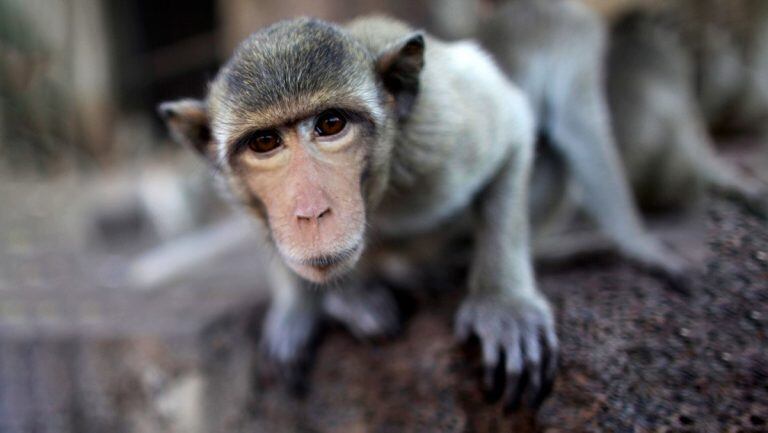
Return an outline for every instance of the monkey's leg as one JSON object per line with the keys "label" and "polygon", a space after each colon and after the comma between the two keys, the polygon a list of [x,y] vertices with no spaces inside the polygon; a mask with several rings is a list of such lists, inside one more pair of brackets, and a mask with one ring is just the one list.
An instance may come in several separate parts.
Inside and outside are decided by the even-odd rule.
{"label": "monkey's leg", "polygon": [[272,301],[264,322],[262,331],[261,348],[269,361],[292,391],[301,392],[305,386],[306,372],[312,361],[312,343],[318,331],[321,313],[321,302],[320,293],[294,275],[281,263],[272,266],[271,283],[273,294]]}
{"label": "monkey's leg", "polygon": [[[478,220],[476,226],[476,244],[469,275],[469,293],[459,308],[455,323],[457,336],[463,340],[473,334],[480,339],[484,368],[484,385],[490,398],[496,398],[504,391],[505,408],[512,410],[518,406],[523,396],[530,407],[537,407],[549,393],[556,369],[558,345],[552,312],[546,299],[536,288],[530,254],[526,198],[530,165],[530,149],[518,149],[499,175],[478,199]],[[496,371],[503,371],[506,376],[506,388],[501,377]]]}
{"label": "monkey's leg", "polygon": [[346,287],[330,289],[324,294],[323,305],[325,312],[332,318],[337,320],[346,326],[357,338],[364,339],[393,336],[399,329],[400,317],[396,301],[388,289],[380,285],[374,285],[366,287],[362,284],[353,284]]}
{"label": "monkey's leg", "polygon": [[585,232],[563,233],[537,238],[534,245],[534,254],[537,262],[550,263],[556,263],[565,262],[589,255],[609,253],[613,250],[613,243],[600,231],[583,231]]}
{"label": "monkey's leg", "polygon": [[600,89],[600,76],[586,67],[575,73],[571,80],[564,83],[561,94],[562,100],[553,102],[550,129],[553,143],[566,160],[571,173],[581,190],[585,211],[615,243],[621,253],[655,272],[661,272],[675,281],[681,277],[686,265],[682,260],[670,252],[644,229],[637,209],[633,201],[608,124],[608,113],[605,100]]}

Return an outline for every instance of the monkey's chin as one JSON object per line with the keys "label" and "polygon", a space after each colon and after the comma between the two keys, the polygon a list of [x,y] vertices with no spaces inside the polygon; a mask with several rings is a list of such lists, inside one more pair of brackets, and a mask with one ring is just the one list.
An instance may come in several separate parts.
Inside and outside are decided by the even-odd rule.
{"label": "monkey's chin", "polygon": [[363,245],[362,242],[355,246],[337,253],[301,260],[286,258],[287,263],[300,277],[317,284],[323,284],[328,283],[350,271],[355,265],[359,259],[363,251]]}

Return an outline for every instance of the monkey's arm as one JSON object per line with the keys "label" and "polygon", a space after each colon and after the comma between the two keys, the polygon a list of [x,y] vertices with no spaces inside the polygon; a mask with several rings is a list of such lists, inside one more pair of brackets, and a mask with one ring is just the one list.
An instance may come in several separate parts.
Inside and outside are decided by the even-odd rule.
{"label": "monkey's arm", "polygon": [[504,399],[508,409],[516,408],[526,390],[528,404],[534,408],[542,401],[550,389],[557,363],[557,341],[552,314],[548,302],[536,288],[529,248],[529,236],[527,216],[527,192],[531,153],[527,148],[516,149],[510,160],[479,199],[476,229],[476,245],[469,276],[469,294],[457,312],[456,333],[462,340],[474,334],[479,337],[482,347],[484,370],[484,383],[492,398],[498,396],[504,385],[497,380],[497,371],[505,371],[507,384]]}
{"label": "monkey's arm", "polygon": [[261,343],[261,350],[266,356],[271,368],[275,370],[293,391],[300,392],[304,388],[305,371],[312,360],[311,346],[319,328],[322,305],[321,293],[311,287],[297,276],[288,270],[281,260],[275,258],[270,267],[270,286],[272,290],[272,300],[263,325]]}

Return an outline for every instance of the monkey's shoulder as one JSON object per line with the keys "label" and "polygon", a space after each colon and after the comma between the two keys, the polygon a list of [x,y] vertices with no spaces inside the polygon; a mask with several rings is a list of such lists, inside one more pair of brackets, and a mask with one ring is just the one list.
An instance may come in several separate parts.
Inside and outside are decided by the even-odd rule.
{"label": "monkey's shoulder", "polygon": [[390,174],[390,186],[377,213],[381,229],[387,232],[410,231],[419,232],[429,230],[460,214],[470,206],[475,196],[493,179],[514,151],[532,148],[534,134],[533,117],[527,100],[521,91],[503,75],[486,53],[469,41],[442,45],[426,59],[420,91],[412,113],[405,123],[394,148]]}

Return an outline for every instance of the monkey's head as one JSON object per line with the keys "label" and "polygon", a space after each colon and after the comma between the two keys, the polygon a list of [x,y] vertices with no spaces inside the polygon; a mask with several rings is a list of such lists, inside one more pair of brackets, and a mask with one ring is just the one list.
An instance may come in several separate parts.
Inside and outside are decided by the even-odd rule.
{"label": "monkey's head", "polygon": [[317,283],[325,282],[351,269],[361,255],[364,245],[367,211],[379,201],[388,183],[389,166],[397,123],[406,121],[418,91],[419,75],[423,65],[424,42],[421,34],[387,26],[375,35],[363,34],[359,39],[343,28],[317,20],[299,19],[278,23],[254,34],[242,43],[211,84],[206,101],[183,100],[161,104],[159,110],[175,139],[203,155],[239,201],[265,222],[278,251],[288,265],[302,277]]}

